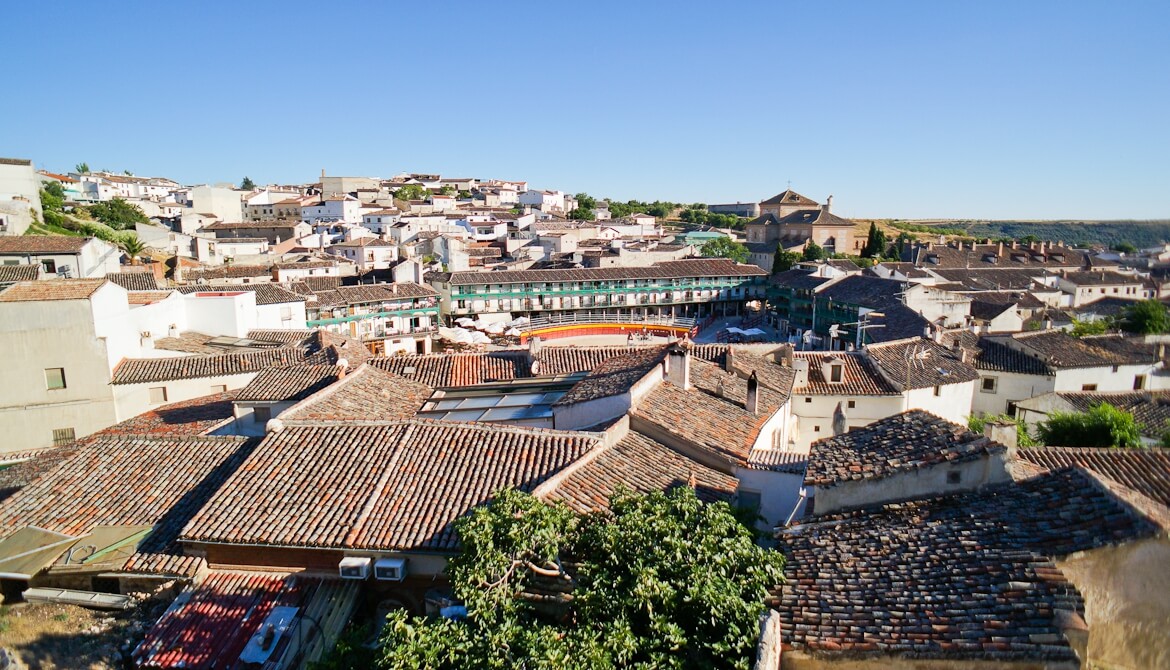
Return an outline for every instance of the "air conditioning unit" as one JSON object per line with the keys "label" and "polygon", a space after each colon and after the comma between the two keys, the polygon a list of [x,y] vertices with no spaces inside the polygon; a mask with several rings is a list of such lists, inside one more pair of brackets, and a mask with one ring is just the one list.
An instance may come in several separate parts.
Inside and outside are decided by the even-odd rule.
{"label": "air conditioning unit", "polygon": [[404,558],[380,558],[375,561],[374,566],[375,579],[385,581],[402,581],[406,575],[406,564],[407,560]]}
{"label": "air conditioning unit", "polygon": [[372,559],[368,557],[346,557],[341,560],[338,566],[340,577],[344,579],[361,580],[368,579],[369,576]]}

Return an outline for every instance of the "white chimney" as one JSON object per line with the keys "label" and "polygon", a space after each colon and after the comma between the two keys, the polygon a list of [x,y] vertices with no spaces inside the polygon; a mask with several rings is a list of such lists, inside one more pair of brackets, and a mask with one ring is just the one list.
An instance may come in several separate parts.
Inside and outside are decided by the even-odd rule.
{"label": "white chimney", "polygon": [[827,198],[826,202],[823,207],[823,210],[827,213],[831,212],[831,208],[833,197],[831,194]]}
{"label": "white chimney", "polygon": [[691,388],[690,381],[690,355],[688,351],[679,347],[674,347],[669,352],[666,359],[666,381],[684,390],[688,390]]}

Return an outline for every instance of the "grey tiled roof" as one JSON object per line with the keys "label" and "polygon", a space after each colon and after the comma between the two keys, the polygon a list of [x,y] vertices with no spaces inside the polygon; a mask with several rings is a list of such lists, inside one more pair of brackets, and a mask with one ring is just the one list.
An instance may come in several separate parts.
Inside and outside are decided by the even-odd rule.
{"label": "grey tiled roof", "polygon": [[1156,359],[1156,346],[1146,344],[1138,339],[1112,335],[1076,338],[1061,330],[1018,333],[1011,336],[1014,341],[1041,357],[1051,368],[1066,368],[1099,367],[1127,364],[1153,363]]}
{"label": "grey tiled roof", "polygon": [[978,372],[969,364],[963,361],[960,353],[931,341],[919,338],[871,345],[866,348],[867,353],[892,383],[907,389],[917,389],[972,381],[979,378]]}
{"label": "grey tiled roof", "polygon": [[829,515],[778,534],[779,544],[788,559],[778,602],[784,642],[821,656],[884,658],[894,664],[898,658],[1003,661],[1027,659],[1078,662],[1062,632],[1064,617],[1083,615],[1083,600],[1051,560],[1076,552],[1154,535],[1158,527],[1109,491],[1088,472],[1068,469],[1020,482],[987,487],[979,492]]}
{"label": "grey tiled roof", "polygon": [[805,479],[806,485],[827,488],[846,482],[882,478],[898,473],[945,463],[956,463],[979,459],[1007,448],[981,435],[922,410],[911,410],[849,431],[841,435],[816,441],[811,448]]}
{"label": "grey tiled roof", "polygon": [[1055,372],[1040,359],[1023,353],[995,340],[983,338],[977,344],[979,350],[973,361],[974,367],[980,370],[1050,376]]}
{"label": "grey tiled roof", "polygon": [[0,236],[0,254],[38,254],[67,253],[72,254],[79,253],[85,245],[95,238],[87,237],[48,235],[22,235],[20,236]]}
{"label": "grey tiled roof", "polygon": [[660,365],[667,352],[668,346],[643,348],[609,358],[593,368],[585,378],[575,384],[554,404],[563,405],[589,401],[622,394],[628,392],[632,386]]}
{"label": "grey tiled roof", "polygon": [[893,304],[900,304],[898,296],[906,287],[905,283],[894,280],[854,274],[821,289],[817,294],[819,299],[876,309],[880,309]]}

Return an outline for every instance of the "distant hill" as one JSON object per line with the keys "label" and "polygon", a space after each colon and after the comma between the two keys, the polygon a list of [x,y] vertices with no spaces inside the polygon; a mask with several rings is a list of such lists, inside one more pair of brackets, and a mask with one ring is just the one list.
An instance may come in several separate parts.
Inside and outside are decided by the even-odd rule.
{"label": "distant hill", "polygon": [[1139,248],[1159,245],[1170,241],[1170,219],[1156,220],[1069,221],[910,221],[916,226],[944,229],[948,232],[960,229],[967,235],[979,238],[1019,238],[1032,235],[1043,240],[1060,241],[1074,245],[1100,244],[1107,246],[1127,242]]}

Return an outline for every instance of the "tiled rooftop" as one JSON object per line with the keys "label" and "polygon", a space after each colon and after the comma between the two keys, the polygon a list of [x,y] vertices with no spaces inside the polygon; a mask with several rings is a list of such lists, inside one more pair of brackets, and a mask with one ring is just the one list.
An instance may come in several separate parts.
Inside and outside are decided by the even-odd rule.
{"label": "tiled rooftop", "polygon": [[298,302],[305,302],[306,298],[275,283],[263,282],[212,288],[205,285],[188,285],[177,288],[181,293],[188,294],[213,290],[222,290],[226,288],[235,291],[248,291],[254,293],[257,306]]}
{"label": "tiled rooftop", "polygon": [[0,285],[19,282],[32,281],[36,281],[40,277],[41,267],[39,264],[23,264],[9,265],[5,264],[0,266]]}
{"label": "tiled rooftop", "polygon": [[1137,340],[1116,335],[1076,338],[1061,330],[1045,330],[1012,334],[1011,339],[1043,360],[1050,366],[1058,369],[1065,368],[1097,367],[1127,364],[1153,363],[1156,359],[1155,348]]}
{"label": "tiled rooftop", "polygon": [[1133,391],[1129,392],[1063,392],[1056,394],[1078,412],[1086,412],[1096,405],[1107,404],[1132,414],[1139,425],[1142,435],[1159,441],[1166,431],[1170,420],[1170,391]]}
{"label": "tiled rooftop", "polygon": [[[805,386],[794,389],[794,393],[809,395],[896,395],[900,393],[898,389],[885,380],[861,352],[796,352],[795,356],[797,360],[804,360],[808,362],[808,382]],[[842,377],[840,382],[832,382],[825,378],[823,366],[830,361],[840,362],[842,369]]]}
{"label": "tiled rooftop", "polygon": [[157,525],[150,539],[156,542],[171,537],[251,452],[252,444],[243,438],[198,436],[168,437],[110,435],[87,441],[59,463],[0,504],[0,528],[10,531],[30,525],[72,535],[83,533],[98,525]]}
{"label": "tiled rooftop", "polygon": [[[511,486],[530,491],[596,446],[596,439],[584,434],[511,427],[414,421],[402,423],[286,424],[280,431],[268,435],[254,453],[183,530],[185,540],[330,548],[451,551],[458,543],[451,523],[502,488]],[[298,467],[313,462],[314,468]]]}
{"label": "tiled rooftop", "polygon": [[1083,600],[1050,559],[1079,551],[1148,536],[1157,531],[1155,525],[1109,493],[1088,473],[1078,470],[1063,470],[1022,482],[988,487],[978,492],[831,515],[779,533],[779,544],[788,559],[778,607],[784,642],[819,656],[894,658],[983,660],[990,663],[1026,659],[1076,662],[1075,656],[1061,632],[1066,613],[1083,614]]}
{"label": "tiled rooftop", "polygon": [[[435,388],[467,386],[494,381],[502,381],[531,377],[527,352],[519,351],[502,351],[498,352],[457,354],[424,354],[404,355],[373,359],[371,365],[407,379]],[[540,375],[551,374],[542,369]]]}
{"label": "tiled rooftop", "polygon": [[366,364],[350,372],[339,381],[305,399],[281,415],[282,420],[305,421],[390,421],[407,419],[414,416],[433,392],[429,386],[394,375],[379,368]]}
{"label": "tiled rooftop", "polygon": [[455,285],[579,281],[592,281],[622,279],[682,278],[691,277],[741,277],[768,276],[766,272],[756,266],[738,264],[728,259],[689,259],[673,261],[664,261],[648,267],[596,268],[565,270],[533,270],[490,272],[453,272],[449,283]]}
{"label": "tiled rooftop", "polygon": [[238,391],[236,401],[297,401],[302,400],[334,383],[338,379],[339,367],[335,365],[295,365],[286,367],[270,368],[262,371],[246,386]]}
{"label": "tiled rooftop", "polygon": [[100,431],[97,436],[116,435],[187,436],[202,435],[233,416],[233,404],[237,391],[233,390],[164,405],[147,411],[137,416]]}
{"label": "tiled rooftop", "polygon": [[564,501],[580,513],[607,509],[609,497],[622,485],[635,492],[645,492],[666,490],[681,486],[693,486],[701,499],[710,501],[730,499],[736,491],[737,481],[734,477],[705,466],[644,435],[631,431],[620,441],[569,475],[547,497]]}
{"label": "tiled rooftop", "polygon": [[617,395],[628,392],[632,386],[656,368],[659,369],[669,347],[663,346],[643,348],[606,359],[594,367],[585,378],[576,384],[556,402],[558,406],[594,400]]}
{"label": "tiled rooftop", "polygon": [[19,236],[0,236],[0,254],[28,254],[79,253],[84,246],[94,238],[87,237],[48,235],[21,235]]}
{"label": "tiled rooftop", "polygon": [[96,279],[58,279],[15,283],[6,289],[0,291],[0,302],[19,302],[65,300],[85,300],[106,283],[106,278]]}
{"label": "tiled rooftop", "polygon": [[1139,493],[1158,503],[1170,507],[1170,450],[1157,448],[1125,449],[1107,448],[1038,447],[1018,450],[1019,457],[1048,470],[1056,470],[1067,467],[1078,466],[1094,471]]}
{"label": "tiled rooftop", "polygon": [[976,369],[961,359],[961,355],[952,349],[922,338],[916,338],[871,345],[865,349],[871,360],[879,366],[887,378],[895,384],[906,389],[917,389],[972,381],[979,378]]}
{"label": "tiled rooftop", "polygon": [[973,366],[979,370],[1050,376],[1054,374],[1053,370],[1041,360],[1014,349],[996,340],[981,338],[977,344],[979,351],[973,360]]}
{"label": "tiled rooftop", "polygon": [[[769,417],[782,406],[786,398],[761,384],[758,415],[751,414],[745,408],[747,382],[715,365],[691,357],[691,390],[684,390],[665,380],[649,393],[631,413],[634,418],[643,420],[663,431],[683,439],[707,453],[736,464],[745,464],[762,427]],[[723,398],[717,395],[722,384]]]}
{"label": "tiled rooftop", "polygon": [[834,437],[818,440],[812,444],[804,484],[826,488],[845,482],[880,478],[942,463],[956,463],[983,458],[1005,447],[967,429],[921,410],[910,410]]}
{"label": "tiled rooftop", "polygon": [[161,288],[152,272],[138,272],[118,272],[108,273],[105,277],[110,281],[123,287],[128,291],[155,291]]}

